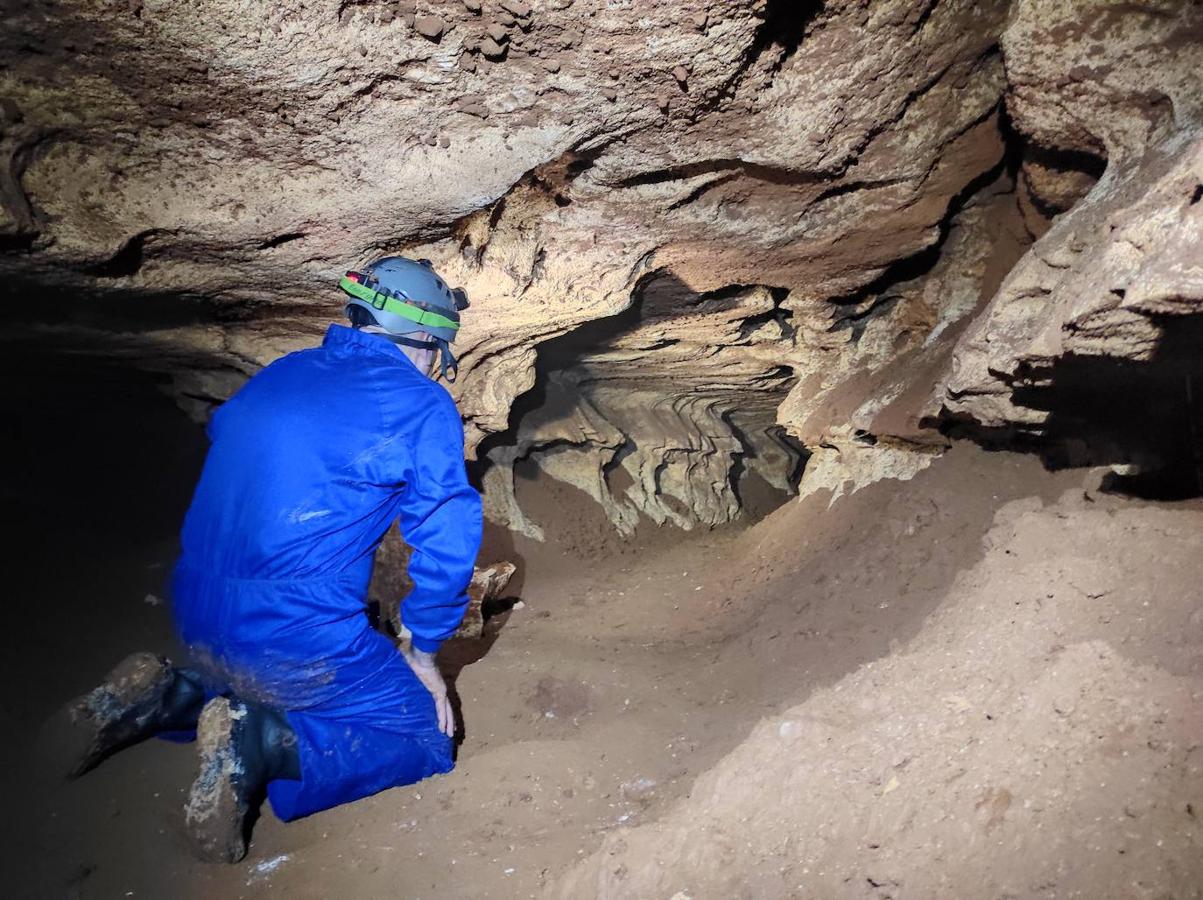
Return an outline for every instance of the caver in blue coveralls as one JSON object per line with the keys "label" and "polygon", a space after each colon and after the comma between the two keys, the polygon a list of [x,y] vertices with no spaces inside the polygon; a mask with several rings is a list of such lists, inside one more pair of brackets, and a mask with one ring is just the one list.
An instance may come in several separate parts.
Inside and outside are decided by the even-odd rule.
{"label": "caver in blue coveralls", "polygon": [[174,575],[174,608],[179,633],[215,693],[231,693],[284,712],[298,739],[301,779],[271,781],[267,794],[278,817],[289,820],[452,769],[451,740],[438,730],[433,700],[391,642],[369,626],[364,605],[374,552],[389,525],[398,518],[413,555],[408,569],[415,586],[402,603],[402,616],[417,649],[433,652],[458,628],[468,601],[465,593],[481,538],[481,499],[466,481],[461,420],[448,392],[420,372],[387,337],[333,325],[321,347],[290,354],[266,367],[215,413],[209,428],[211,447],[183,529],[183,553]]}

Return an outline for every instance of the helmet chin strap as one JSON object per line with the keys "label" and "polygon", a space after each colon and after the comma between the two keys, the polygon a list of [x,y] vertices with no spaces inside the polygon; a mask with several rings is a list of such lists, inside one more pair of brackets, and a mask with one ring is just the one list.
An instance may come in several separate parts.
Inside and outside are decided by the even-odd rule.
{"label": "helmet chin strap", "polygon": [[458,375],[458,362],[452,353],[448,342],[433,335],[428,335],[426,340],[421,340],[401,335],[392,334],[377,324],[358,324],[352,314],[352,325],[358,330],[368,331],[382,336],[397,344],[421,350],[428,350],[439,353],[441,377],[449,383],[455,383]]}
{"label": "helmet chin strap", "polygon": [[458,363],[451,351],[448,342],[431,335],[428,340],[420,340],[400,335],[385,334],[394,343],[421,350],[428,350],[439,353],[440,365],[440,370],[442,378],[450,383],[455,383],[458,375]]}

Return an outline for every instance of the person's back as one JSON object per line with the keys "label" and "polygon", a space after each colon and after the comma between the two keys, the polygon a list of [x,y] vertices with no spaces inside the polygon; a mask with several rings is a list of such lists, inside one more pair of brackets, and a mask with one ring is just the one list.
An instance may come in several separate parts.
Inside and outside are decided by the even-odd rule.
{"label": "person's back", "polygon": [[190,567],[234,578],[283,580],[332,576],[367,565],[380,537],[404,506],[407,483],[419,475],[413,460],[424,455],[459,454],[454,464],[462,466],[462,434],[452,398],[384,339],[333,325],[322,346],[290,354],[262,370],[214,414],[208,430],[212,444],[183,529],[183,562]]}

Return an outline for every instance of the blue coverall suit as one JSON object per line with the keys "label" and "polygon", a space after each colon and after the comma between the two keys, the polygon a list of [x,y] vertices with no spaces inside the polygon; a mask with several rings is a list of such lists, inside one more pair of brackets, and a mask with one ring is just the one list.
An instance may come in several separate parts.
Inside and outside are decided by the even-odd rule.
{"label": "blue coverall suit", "polygon": [[413,553],[408,569],[414,585],[400,609],[417,649],[434,652],[458,627],[468,603],[466,592],[481,537],[481,498],[466,480],[461,419],[449,393],[420,372],[387,337],[333,325],[320,347],[289,354],[263,369],[213,415],[208,431],[212,443],[182,533],[182,554],[172,581],[177,631],[216,694],[230,693],[284,712],[298,739],[301,779],[271,781],[267,794],[278,817],[289,820],[452,769],[452,741],[438,730],[434,701],[389,640],[370,627],[364,606],[374,553],[388,527],[397,519]]}

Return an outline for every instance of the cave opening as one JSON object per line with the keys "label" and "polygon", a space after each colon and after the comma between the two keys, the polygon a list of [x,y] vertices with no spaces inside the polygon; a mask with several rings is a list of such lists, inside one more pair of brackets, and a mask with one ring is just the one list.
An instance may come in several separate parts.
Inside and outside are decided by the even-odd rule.
{"label": "cave opening", "polygon": [[999,128],[1005,150],[1003,165],[1016,187],[1017,198],[1031,237],[1037,239],[1047,232],[1055,218],[1070,211],[1078,202],[1085,198],[1106,172],[1108,161],[1105,150],[1101,146],[1090,150],[1048,146],[1017,128],[1004,98],[999,107]]}
{"label": "cave opening", "polygon": [[[984,425],[972,416],[944,412],[929,422],[954,439],[970,439],[991,450],[1022,448],[1037,454],[1050,471],[1096,467],[1108,467],[1100,482],[1101,491],[1134,498],[1163,501],[1181,501],[1203,496],[1203,410],[1199,409],[1203,367],[1198,352],[1203,343],[1203,328],[1193,316],[1145,313],[1152,334],[1140,339],[1147,346],[1131,356],[1085,353],[1068,350],[1051,359],[1020,359],[1013,372],[998,376],[1007,386],[1012,404],[1037,413],[1037,422]],[[1015,184],[1018,203],[1033,242],[1047,234],[1055,221],[1077,207],[1106,174],[1109,160],[1102,149],[1051,148],[1017,131],[1004,105],[999,119],[1005,150],[1004,166]],[[1095,327],[1098,338],[1107,334],[1109,328],[1066,323],[1062,332],[1071,339],[1084,328]],[[1113,287],[1110,298],[1123,304],[1127,289]]]}
{"label": "cave opening", "polygon": [[514,403],[510,428],[483,441],[475,474],[480,483],[506,495],[508,505],[494,506],[500,522],[532,536],[543,534],[532,508],[542,507],[545,519],[555,511],[538,497],[541,478],[561,482],[553,493],[574,489],[588,494],[620,537],[632,537],[641,525],[671,525],[685,530],[760,520],[795,494],[808,453],[776,423],[776,409],[795,380],[791,368],[769,354],[753,362],[732,361],[730,351],[760,341],[767,330],[783,345],[793,336],[785,289],[738,284],[711,291],[696,292],[668,271],[656,271],[643,277],[633,291],[630,305],[615,315],[594,320],[539,345],[534,387]]}
{"label": "cave opening", "polygon": [[1203,324],[1191,318],[1163,316],[1157,319],[1160,335],[1155,348],[1145,360],[1128,360],[1067,354],[1045,368],[1020,367],[1013,392],[1016,401],[1047,413],[1039,439],[1040,451],[1050,469],[1103,465],[1112,468],[1101,483],[1104,490],[1143,499],[1174,501],[1203,497],[1203,361],[1198,354],[1203,342]]}

